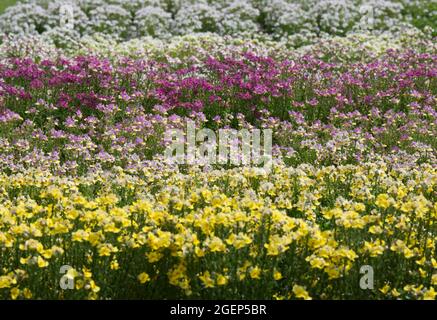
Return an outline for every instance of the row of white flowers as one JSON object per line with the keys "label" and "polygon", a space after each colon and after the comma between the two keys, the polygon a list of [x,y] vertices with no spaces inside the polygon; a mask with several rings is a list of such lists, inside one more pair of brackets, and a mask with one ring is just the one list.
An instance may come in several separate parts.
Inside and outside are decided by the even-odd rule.
{"label": "row of white flowers", "polygon": [[413,47],[419,52],[433,53],[437,51],[437,43],[433,37],[415,28],[396,33],[386,32],[377,35],[367,32],[350,34],[344,37],[338,36],[321,38],[313,44],[300,47],[296,49],[286,40],[275,41],[267,38],[250,39],[226,35],[222,36],[211,33],[193,35],[175,36],[164,39],[159,39],[148,36],[124,41],[116,41],[109,35],[100,33],[90,36],[85,36],[75,42],[69,48],[60,48],[52,41],[41,35],[15,36],[3,37],[0,46],[0,65],[3,58],[18,57],[28,57],[39,60],[59,56],[96,55],[115,60],[121,57],[128,57],[164,61],[176,65],[203,61],[210,56],[221,56],[224,52],[228,55],[239,57],[241,53],[249,51],[262,56],[268,56],[283,59],[291,59],[308,54],[324,59],[325,58],[346,62],[363,61],[370,60],[385,54],[388,49],[403,50]]}
{"label": "row of white flowers", "polygon": [[[367,30],[381,31],[413,25],[430,25],[437,20],[436,8],[437,0],[216,0],[49,0],[23,0],[19,3],[7,9],[0,17],[0,33],[13,34],[44,34],[55,39],[75,39],[98,32],[108,34],[118,39],[129,39],[145,36],[149,36],[163,39],[176,35],[210,32],[222,35],[243,35],[268,34],[274,39],[287,39],[299,45],[310,43],[312,39],[327,35],[345,35],[353,32]],[[421,24],[422,19],[428,22]]]}

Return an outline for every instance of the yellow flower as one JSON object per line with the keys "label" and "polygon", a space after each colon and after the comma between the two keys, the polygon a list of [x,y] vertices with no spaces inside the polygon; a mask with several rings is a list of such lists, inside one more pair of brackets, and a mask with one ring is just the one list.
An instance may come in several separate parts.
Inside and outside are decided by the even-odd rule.
{"label": "yellow flower", "polygon": [[96,285],[94,281],[92,280],[91,279],[89,283],[86,287],[86,289],[90,289],[93,293],[98,293],[100,291],[100,287]]}
{"label": "yellow flower", "polygon": [[330,280],[339,278],[341,275],[341,274],[340,270],[336,267],[332,266],[329,266],[324,269],[324,270],[328,275]]}
{"label": "yellow flower", "polygon": [[318,269],[322,269],[329,264],[322,258],[314,256],[311,256],[306,258],[306,261],[310,262],[311,267],[314,268]]}
{"label": "yellow flower", "polygon": [[96,202],[103,206],[111,206],[116,204],[119,200],[117,196],[113,194],[110,194],[106,195],[96,199]]}
{"label": "yellow flower", "polygon": [[282,279],[283,277],[281,273],[282,272],[280,272],[276,270],[275,270],[273,274],[274,281],[275,280],[277,281]]}
{"label": "yellow flower", "polygon": [[214,236],[209,242],[209,248],[211,251],[212,252],[222,252],[226,250],[226,246],[220,238]]}
{"label": "yellow flower", "polygon": [[44,268],[48,266],[50,264],[40,256],[38,256],[37,260],[37,264],[39,268]]}
{"label": "yellow flower", "polygon": [[[92,278],[92,273],[90,269],[86,268],[82,268],[83,275],[85,279],[89,279]],[[74,269],[72,269],[68,270],[73,272],[72,273],[73,277],[74,277],[78,274],[75,274]]]}
{"label": "yellow flower", "polygon": [[72,241],[75,241],[80,242],[88,240],[89,234],[89,233],[83,230],[79,230],[77,231],[72,233]]}
{"label": "yellow flower", "polygon": [[267,255],[270,256],[275,256],[279,255],[280,251],[279,247],[279,243],[267,243],[263,245],[267,250]]}
{"label": "yellow flower", "polygon": [[207,270],[206,272],[198,276],[199,278],[202,282],[206,289],[207,288],[213,288],[215,283],[211,276],[211,275]]}
{"label": "yellow flower", "polygon": [[404,250],[407,248],[405,243],[401,240],[398,239],[391,245],[390,250],[401,253],[404,253]]}
{"label": "yellow flower", "polygon": [[293,292],[296,297],[302,299],[308,300],[312,300],[312,299],[307,292],[305,287],[298,285],[294,285],[292,289]]}
{"label": "yellow flower", "polygon": [[282,295],[276,294],[273,295],[274,300],[285,300],[286,297]]}
{"label": "yellow flower", "polygon": [[420,258],[422,259],[416,260],[416,264],[423,266],[424,265],[426,261],[426,257],[424,256],[425,257]]}
{"label": "yellow flower", "polygon": [[51,186],[45,191],[47,192],[43,192],[41,195],[42,198],[46,198],[50,197],[56,200],[58,200],[62,198],[63,194],[61,190],[55,186]]}
{"label": "yellow flower", "polygon": [[99,255],[100,256],[109,256],[114,252],[118,252],[118,249],[110,244],[104,244],[100,246],[99,247],[99,251],[98,249]]}
{"label": "yellow flower", "polygon": [[194,249],[194,251],[197,257],[203,257],[205,255],[205,251],[200,248],[197,245]]}
{"label": "yellow flower", "polygon": [[149,233],[148,236],[148,240],[149,244],[153,250],[158,250],[162,248],[166,248],[170,246],[171,245],[172,235],[170,232],[166,232],[158,229],[156,233],[156,235],[153,233]]}
{"label": "yellow flower", "polygon": [[99,250],[99,256],[110,256],[111,252],[110,248],[109,248],[106,246],[102,246]]}
{"label": "yellow flower", "polygon": [[79,279],[75,281],[75,288],[78,290],[82,289],[85,285],[85,282],[81,279]]}
{"label": "yellow flower", "polygon": [[0,276],[0,289],[5,288],[7,288],[14,284],[16,284],[16,279],[10,276]]}
{"label": "yellow flower", "polygon": [[379,207],[385,209],[386,209],[389,207],[390,207],[392,200],[387,194],[379,194],[376,199],[375,204]]}
{"label": "yellow flower", "polygon": [[163,256],[163,254],[159,252],[154,251],[146,254],[149,263],[153,263],[159,261]]}
{"label": "yellow flower", "polygon": [[383,231],[382,227],[375,225],[374,225],[369,228],[369,232],[372,234],[381,234]]}
{"label": "yellow flower", "polygon": [[383,245],[385,244],[383,240],[379,240],[379,239],[374,242],[369,242],[365,241],[364,246],[364,250],[368,252],[369,252],[370,256],[372,257],[376,257],[380,255],[384,252],[384,248],[385,249]]}
{"label": "yellow flower", "polygon": [[228,277],[225,276],[220,274],[219,276],[218,274],[216,281],[217,281],[217,285],[226,285],[228,282]]}
{"label": "yellow flower", "polygon": [[385,286],[379,289],[379,291],[381,291],[384,295],[388,293],[390,291],[390,287],[387,283]]}
{"label": "yellow flower", "polygon": [[208,201],[212,198],[212,194],[211,191],[207,189],[203,189],[201,192],[202,197],[206,200],[204,201]]}
{"label": "yellow flower", "polygon": [[405,248],[404,248],[403,252],[405,257],[408,259],[409,259],[415,256],[415,252],[407,247]]}
{"label": "yellow flower", "polygon": [[20,290],[16,287],[15,287],[13,288],[12,288],[10,292],[11,296],[11,299],[16,300],[20,294]]}
{"label": "yellow flower", "polygon": [[333,209],[332,209],[323,213],[323,215],[326,219],[339,218],[343,215],[343,212],[341,208],[335,208]]}
{"label": "yellow flower", "polygon": [[400,296],[400,292],[395,288],[393,289],[392,289],[391,293],[393,297],[397,297]]}
{"label": "yellow flower", "polygon": [[354,206],[354,210],[355,210],[359,212],[364,212],[366,208],[364,204],[362,203],[356,203]]}
{"label": "yellow flower", "polygon": [[71,280],[75,280],[75,279],[79,274],[77,270],[73,268],[70,268],[67,272],[65,276],[69,279]]}
{"label": "yellow flower", "polygon": [[151,280],[149,275],[146,273],[144,272],[138,275],[138,279],[141,284],[143,284],[150,281]]}
{"label": "yellow flower", "polygon": [[397,190],[397,194],[400,199],[404,198],[407,194],[408,191],[406,187],[404,186],[400,186]]}
{"label": "yellow flower", "polygon": [[424,269],[420,268],[419,269],[419,273],[422,278],[426,278],[427,277],[427,273]]}
{"label": "yellow flower", "polygon": [[239,235],[232,234],[226,239],[226,243],[230,245],[232,245],[237,249],[243,248],[244,247],[252,243],[252,239],[248,236],[242,233],[237,234]]}
{"label": "yellow flower", "polygon": [[257,266],[253,268],[252,269],[250,272],[250,277],[253,279],[260,279],[261,273],[261,269]]}
{"label": "yellow flower", "polygon": [[30,289],[26,288],[23,290],[23,294],[24,298],[29,299],[33,298],[32,297],[32,291],[31,293]]}
{"label": "yellow flower", "polygon": [[52,250],[50,249],[46,250],[43,250],[40,252],[43,258],[44,257],[46,259],[50,259],[52,256]]}

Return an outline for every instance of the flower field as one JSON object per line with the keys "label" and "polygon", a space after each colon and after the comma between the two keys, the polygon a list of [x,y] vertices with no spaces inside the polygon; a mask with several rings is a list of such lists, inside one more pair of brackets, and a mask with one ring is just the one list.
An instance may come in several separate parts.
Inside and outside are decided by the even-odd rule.
{"label": "flower field", "polygon": [[[261,0],[243,1],[111,0],[25,1],[9,7],[0,17],[0,277],[0,299],[437,299],[437,80],[436,1],[384,0]],[[169,146],[168,133],[180,130],[186,134],[181,147],[189,147],[187,122],[206,132],[268,130],[271,134],[270,171],[245,164],[241,153],[238,163],[175,163],[166,157]],[[73,13],[71,23],[63,25],[65,11]]]}

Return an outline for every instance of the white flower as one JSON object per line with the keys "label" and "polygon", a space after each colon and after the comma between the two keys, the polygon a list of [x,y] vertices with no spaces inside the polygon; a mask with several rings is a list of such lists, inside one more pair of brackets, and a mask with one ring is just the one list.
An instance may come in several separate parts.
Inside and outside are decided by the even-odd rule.
{"label": "white flower", "polygon": [[219,25],[222,18],[222,13],[217,8],[203,0],[192,3],[188,2],[183,4],[175,16],[174,29],[175,33],[182,34],[204,32],[219,32]]}

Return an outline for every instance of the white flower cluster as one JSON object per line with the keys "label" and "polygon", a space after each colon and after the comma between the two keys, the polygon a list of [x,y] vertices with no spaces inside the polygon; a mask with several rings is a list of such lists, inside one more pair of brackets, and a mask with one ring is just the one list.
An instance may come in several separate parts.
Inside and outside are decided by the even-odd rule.
{"label": "white flower cluster", "polygon": [[413,47],[419,52],[433,53],[437,51],[437,45],[432,36],[414,28],[397,33],[387,32],[377,35],[367,32],[350,34],[344,37],[340,36],[332,36],[318,39],[314,44],[303,46],[297,49],[292,48],[293,44],[285,40],[277,41],[267,37],[251,39],[226,35],[222,36],[213,33],[198,35],[192,35],[176,36],[164,39],[147,36],[126,41],[118,41],[106,34],[100,34],[85,36],[76,41],[73,46],[61,49],[57,39],[49,38],[45,35],[11,36],[2,38],[0,46],[0,65],[3,58],[20,57],[30,57],[39,60],[58,56],[95,55],[115,60],[121,57],[131,57],[135,59],[149,59],[168,62],[173,65],[183,67],[185,63],[191,64],[195,61],[204,61],[210,56],[221,56],[225,51],[227,56],[240,57],[242,52],[249,51],[261,56],[270,56],[279,60],[296,58],[308,54],[323,59],[328,58],[332,61],[350,62],[355,61],[368,61],[385,54],[388,49],[404,50]]}
{"label": "white flower cluster", "polygon": [[1,38],[0,51],[0,64],[4,63],[3,59],[28,57],[32,59],[39,59],[39,60],[57,57],[62,54],[62,50],[56,47],[53,43],[45,41],[45,39],[40,36],[33,35],[29,36],[22,36],[18,37],[14,36],[5,36]]}
{"label": "white flower cluster", "polygon": [[151,36],[159,38],[164,38],[171,33],[171,28],[172,14],[157,6],[146,6],[136,11],[135,16],[135,23],[137,32],[139,36]]}
{"label": "white flower cluster", "polygon": [[99,33],[109,34],[116,39],[125,40],[145,36],[150,36],[163,39],[173,36],[208,32],[223,35],[248,35],[267,34],[274,39],[285,39],[298,45],[310,44],[314,39],[328,35],[342,36],[359,31],[382,31],[414,25],[421,27],[430,26],[435,34],[436,8],[437,0],[258,0],[53,0],[23,0],[19,3],[7,9],[0,17],[0,33],[13,34],[44,34],[54,39],[69,38],[78,39],[83,36]]}

